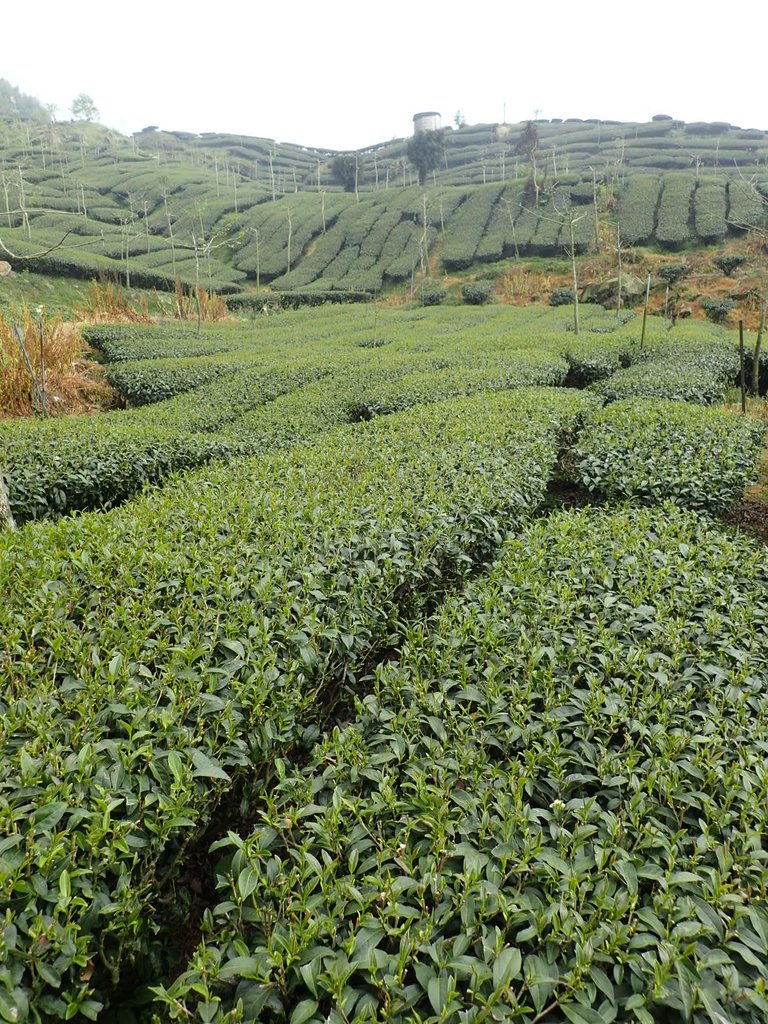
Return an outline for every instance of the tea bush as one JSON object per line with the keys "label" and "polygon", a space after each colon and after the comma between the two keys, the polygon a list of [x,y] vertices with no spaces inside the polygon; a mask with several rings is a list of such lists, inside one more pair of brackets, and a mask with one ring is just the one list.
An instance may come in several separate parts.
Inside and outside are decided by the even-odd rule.
{"label": "tea bush", "polygon": [[128,958],[149,950],[159,921],[153,917],[154,899],[173,876],[177,859],[243,770],[264,778],[275,758],[315,735],[309,730],[394,642],[404,625],[491,555],[505,534],[541,503],[562,435],[586,406],[586,397],[551,390],[458,401],[347,429],[310,450],[205,471],[116,512],[0,536],[0,674],[14,683],[0,694],[0,819],[3,831],[0,860],[9,885],[3,896],[3,956],[0,989],[4,1013],[23,1021],[98,1017]]}
{"label": "tea bush", "polygon": [[642,362],[619,369],[611,376],[593,385],[593,390],[610,402],[635,396],[652,397],[680,400],[708,405],[723,400],[727,389],[736,378],[738,371],[738,356],[734,347],[726,342],[711,341],[693,344],[677,342],[654,346],[646,352]]}
{"label": "tea bush", "polygon": [[614,500],[629,498],[646,503],[660,503],[667,499],[684,507],[704,510],[714,514],[722,513],[738,498],[753,478],[764,432],[760,423],[736,415],[679,402],[638,399],[617,402],[595,413],[579,437],[572,453],[575,479],[583,486]]}
{"label": "tea bush", "polygon": [[482,305],[486,303],[491,296],[493,288],[492,282],[480,280],[478,281],[470,282],[462,286],[462,296],[465,302],[470,305]]}
{"label": "tea bush", "polygon": [[705,242],[715,242],[723,239],[727,233],[726,212],[727,204],[726,187],[724,182],[716,181],[710,182],[700,181],[694,194],[694,223],[696,235]]}
{"label": "tea bush", "polygon": [[728,298],[714,298],[706,296],[699,300],[699,304],[704,311],[708,319],[715,323],[722,323],[726,322],[730,313],[735,306],[735,301]]}
{"label": "tea bush", "polygon": [[413,629],[400,660],[379,667],[374,693],[358,699],[355,719],[319,740],[306,765],[280,762],[250,835],[229,832],[217,842],[219,896],[202,943],[179,978],[155,991],[169,1019],[200,1022],[255,1021],[441,1020],[449,1024],[486,1019],[571,1022],[621,1021],[761,1024],[768,1012],[768,886],[764,842],[768,819],[765,785],[768,564],[764,550],[709,528],[695,514],[667,509],[561,513],[532,524],[508,544],[490,575],[447,601],[429,632]]}
{"label": "tea bush", "polygon": [[658,243],[664,247],[672,249],[681,248],[691,237],[689,222],[691,215],[691,202],[696,183],[695,177],[691,174],[670,173],[665,175],[659,204],[656,237]]}
{"label": "tea bush", "polygon": [[654,233],[657,205],[662,181],[657,175],[635,174],[630,176],[622,193],[619,209],[619,218],[620,238],[627,244],[632,245],[641,244],[651,239]]}

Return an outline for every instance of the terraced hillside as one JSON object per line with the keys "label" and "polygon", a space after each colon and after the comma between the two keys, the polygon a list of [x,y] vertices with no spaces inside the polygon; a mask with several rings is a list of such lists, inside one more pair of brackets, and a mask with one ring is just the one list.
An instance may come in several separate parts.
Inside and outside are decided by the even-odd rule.
{"label": "terraced hillside", "polygon": [[725,242],[765,225],[768,145],[764,132],[721,125],[687,125],[667,117],[642,125],[589,122],[538,123],[536,149],[525,156],[518,152],[523,125],[470,126],[445,134],[444,159],[420,188],[402,140],[356,154],[355,191],[345,192],[333,177],[334,154],[266,140],[145,130],[128,139],[87,123],[45,125],[0,119],[0,239],[15,257],[4,254],[17,270],[32,253],[39,272],[88,278],[107,273],[139,287],[170,288],[177,281],[229,293],[268,285],[276,289],[326,288],[377,291],[435,270],[451,271],[504,258],[563,254],[565,250],[587,251],[606,230],[628,245],[654,245],[670,251]]}

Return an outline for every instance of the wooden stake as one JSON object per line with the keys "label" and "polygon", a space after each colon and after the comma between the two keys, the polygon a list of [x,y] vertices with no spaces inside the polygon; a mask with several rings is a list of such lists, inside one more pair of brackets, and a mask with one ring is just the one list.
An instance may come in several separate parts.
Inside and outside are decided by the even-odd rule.
{"label": "wooden stake", "polygon": [[12,514],[9,501],[8,494],[5,484],[2,471],[0,469],[0,531],[7,530],[14,531],[16,527]]}
{"label": "wooden stake", "polygon": [[744,336],[743,329],[743,320],[739,320],[739,344],[740,366],[740,380],[741,396],[742,414],[746,415],[746,391],[745,368]]}
{"label": "wooden stake", "polygon": [[641,351],[643,348],[646,330],[647,315],[648,311],[649,294],[651,277],[650,272],[647,276],[645,300],[641,333],[640,346]]}

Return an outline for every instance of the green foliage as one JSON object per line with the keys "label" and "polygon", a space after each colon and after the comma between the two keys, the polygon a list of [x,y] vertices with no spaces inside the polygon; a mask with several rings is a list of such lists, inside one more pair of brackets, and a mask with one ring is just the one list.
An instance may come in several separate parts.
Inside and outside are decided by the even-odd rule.
{"label": "green foliage", "polygon": [[[569,367],[568,381],[572,386],[585,387],[596,382],[613,377],[621,368],[629,366],[638,359],[639,354],[636,343],[621,336],[615,339],[603,337],[598,340],[590,338],[582,338],[566,347],[563,355]],[[586,326],[591,333],[603,333],[595,331],[596,324]]]}
{"label": "green foliage", "polygon": [[44,122],[50,119],[47,111],[37,98],[25,94],[5,79],[0,77],[0,117],[14,117]]}
{"label": "green foliage", "polygon": [[669,263],[658,266],[657,274],[662,280],[671,285],[676,283],[684,277],[688,272],[688,266],[684,263]]}
{"label": "green foliage", "polygon": [[334,289],[326,291],[318,290],[303,292],[296,291],[286,292],[277,295],[276,300],[281,309],[297,309],[304,306],[318,306],[326,303],[335,304],[371,302],[374,298],[370,291],[352,291],[340,289]]}
{"label": "green foliage", "polygon": [[619,224],[621,241],[631,245],[646,243],[653,236],[656,222],[656,212],[662,180],[656,175],[636,174],[630,176],[621,194],[619,209]]}
{"label": "green foliage", "polygon": [[713,264],[719,268],[725,275],[729,276],[733,275],[734,271],[742,266],[746,261],[746,256],[742,254],[722,254],[713,258]]}
{"label": "green foliage", "polygon": [[699,300],[699,304],[704,311],[708,319],[715,323],[723,323],[727,321],[730,313],[736,304],[733,300],[726,298],[714,298],[705,296]]}
{"label": "green foliage", "polygon": [[659,206],[656,237],[659,244],[668,249],[678,249],[688,242],[691,236],[690,228],[691,204],[696,182],[693,174],[665,174]]}
{"label": "green foliage", "polygon": [[322,736],[305,759],[281,763],[251,834],[227,832],[216,842],[218,899],[203,940],[182,974],[158,995],[170,1020],[214,1021],[255,1020],[442,1020],[511,1019],[527,1024],[546,1018],[576,1024],[612,1020],[762,1023],[767,1009],[768,917],[766,910],[764,752],[768,722],[762,682],[768,670],[764,630],[768,565],[762,551],[672,507],[660,509],[561,513],[536,521],[507,543],[491,573],[445,603],[429,631],[412,629],[401,657],[378,667],[372,694],[357,696],[354,719]]}
{"label": "green foliage", "polygon": [[766,204],[765,200],[752,181],[739,177],[728,182],[728,196],[729,204],[728,215],[729,227],[738,231],[744,231],[760,225],[765,219]]}
{"label": "green foliage", "polygon": [[448,269],[462,269],[471,265],[475,258],[475,254],[493,214],[494,209],[503,193],[502,186],[490,185],[477,188],[464,194],[464,199],[449,222],[445,235],[442,257],[443,265]]}
{"label": "green foliage", "polygon": [[71,112],[75,120],[89,121],[98,120],[99,112],[92,98],[88,95],[84,93],[79,93],[72,102]]}
{"label": "green foliage", "polygon": [[44,424],[23,425],[0,434],[0,450],[8,472],[9,499],[17,524],[40,518],[49,518],[84,510],[114,507],[139,492],[145,485],[160,482],[172,472],[199,466],[217,458],[229,459],[243,450],[242,446],[223,438],[211,438],[135,424],[125,427],[114,420],[108,425],[87,417],[77,417],[87,422],[73,424],[65,417]]}
{"label": "green foliage", "polygon": [[550,294],[549,301],[549,305],[555,307],[565,305],[571,305],[574,300],[574,293],[572,288],[564,287],[553,288]]}
{"label": "green foliage", "polygon": [[[425,180],[436,183],[426,190],[409,186],[407,140],[394,140],[365,154],[336,154],[234,135],[144,131],[127,140],[89,121],[46,125],[6,120],[0,134],[9,212],[2,239],[20,256],[52,249],[38,264],[40,271],[88,280],[104,273],[127,286],[171,290],[178,275],[186,288],[198,281],[220,293],[241,292],[247,277],[282,290],[335,289],[373,292],[405,280],[433,254],[439,231],[443,233],[441,256],[448,270],[515,256],[552,255],[570,246],[569,208],[592,201],[594,167],[613,167],[620,146],[624,184],[619,190],[607,169],[596,183],[601,194],[612,189],[622,239],[628,244],[654,243],[676,249],[701,236],[710,241],[764,222],[761,174],[768,152],[765,136],[729,128],[715,136],[684,128],[680,122],[627,125],[577,121],[535,124],[541,208],[530,209],[522,169],[531,153],[511,153],[530,126],[468,126],[451,133],[451,142]],[[593,241],[594,221],[584,209],[574,225],[576,252],[583,252]],[[665,191],[659,202],[662,167],[680,165],[690,188],[675,189],[664,173]],[[333,188],[332,164],[346,166],[345,187],[354,190],[354,169],[357,162],[357,196]],[[704,169],[719,159],[723,177],[715,181],[689,171],[693,159]],[[19,206],[23,196],[31,239]],[[557,157],[556,177],[546,169]],[[421,133],[410,144],[426,145]],[[68,231],[67,244],[56,248]]]}
{"label": "green foliage", "polygon": [[[733,894],[751,885],[755,904],[765,902],[760,846],[742,837],[764,832],[765,799],[755,773],[764,754],[738,739],[762,726],[759,682],[765,673],[765,557],[673,511],[545,519],[520,536],[573,447],[595,486],[651,501],[661,496],[717,512],[743,487],[758,448],[758,428],[703,409],[656,402],[620,403],[601,413],[601,396],[663,384],[708,400],[734,374],[734,346],[708,324],[680,325],[671,336],[652,322],[641,354],[637,319],[586,309],[579,339],[562,309],[463,306],[396,309],[331,304],[211,327],[149,324],[90,328],[89,336],[136,399],[193,386],[162,401],[102,415],[0,424],[0,450],[21,519],[119,503],[149,482],[163,483],[122,507],[0,535],[0,677],[11,682],[0,693],[0,867],[4,872],[0,1007],[32,1021],[119,1015],[116,982],[142,963],[153,975],[165,1017],[231,1024],[243,998],[245,1020],[373,1015],[390,998],[392,1019],[502,1009],[531,1022],[555,1000],[569,1023],[641,1009],[678,1006],[658,979],[695,944],[739,969],[738,1000],[709,972],[700,987],[748,1024],[757,977],[739,948],[761,930]],[[171,966],[170,939],[184,921],[186,872],[213,835],[232,828],[217,844],[219,902],[205,918],[206,945],[185,964]],[[462,588],[515,535],[493,575]],[[694,909],[717,900],[722,935]],[[712,882],[721,859],[740,887]],[[596,391],[557,390],[568,374]],[[652,912],[664,926],[639,944]],[[713,710],[704,723],[693,685]],[[717,772],[695,760],[715,749]],[[706,744],[690,731],[700,721]]]}
{"label": "green foliage", "polygon": [[705,510],[714,514],[722,512],[738,498],[752,479],[763,438],[763,429],[759,424],[739,416],[684,403],[631,399],[617,402],[596,413],[578,439],[573,455],[575,478],[581,485],[615,500],[630,498],[646,503],[658,503],[669,500],[684,507]]}
{"label": "green foliage", "polygon": [[445,133],[441,130],[419,131],[407,141],[406,151],[408,159],[418,171],[419,186],[423,186],[426,182],[428,174],[439,167],[443,159],[445,147]]}
{"label": "green foliage", "polygon": [[644,352],[642,359],[635,357],[631,365],[620,369],[607,378],[594,385],[593,389],[610,402],[637,396],[671,399],[709,405],[724,399],[728,387],[735,381],[738,370],[738,355],[734,346],[726,342],[702,340],[691,343],[680,340],[656,343]]}
{"label": "green foliage", "polygon": [[483,280],[478,280],[468,283],[462,286],[462,296],[466,304],[475,305],[482,305],[486,303],[491,296],[493,290],[493,286],[492,282]]}
{"label": "green foliage", "polygon": [[694,219],[695,231],[698,238],[705,242],[715,242],[723,239],[727,232],[726,214],[727,208],[727,199],[725,182],[720,181],[700,181],[696,188],[694,195]]}
{"label": "green foliage", "polygon": [[215,363],[201,364],[196,362],[186,366],[175,360],[163,366],[159,360],[151,360],[146,363],[121,362],[107,368],[105,376],[111,387],[123,398],[135,406],[157,402],[200,387],[213,381],[223,374],[235,372],[238,367],[230,363]]}
{"label": "green foliage", "polygon": [[435,306],[441,304],[447,296],[447,291],[442,285],[435,281],[426,280],[419,286],[417,294],[419,302],[424,306]]}
{"label": "green foliage", "polygon": [[528,160],[532,161],[535,157],[536,152],[539,146],[539,132],[537,126],[533,121],[530,120],[525,123],[515,146],[514,152],[520,155],[524,155]]}
{"label": "green foliage", "polygon": [[[110,516],[81,517],[40,533],[30,530],[0,540],[0,666],[15,685],[2,694],[0,782],[5,793],[3,859],[11,868],[8,894],[14,913],[4,932],[3,1004],[21,1000],[49,1020],[67,1018],[73,1000],[88,1000],[86,1015],[98,1014],[127,957],[150,950],[154,921],[149,908],[173,868],[173,852],[203,833],[213,810],[241,771],[265,778],[289,751],[312,740],[318,715],[329,713],[340,691],[370,671],[406,623],[491,555],[504,531],[537,508],[556,459],[560,435],[587,404],[578,394],[533,391],[456,402],[346,430],[317,447],[191,476]],[[47,942],[38,942],[43,919]]]}
{"label": "green foliage", "polygon": [[353,153],[336,155],[331,162],[331,172],[334,180],[343,187],[345,192],[355,192],[362,183],[364,171],[364,162],[361,155]]}
{"label": "green foliage", "polygon": [[[11,499],[18,521],[59,516],[81,510],[116,506],[148,483],[160,483],[169,473],[213,460],[226,461],[246,453],[267,453],[310,440],[344,423],[458,395],[537,384],[554,386],[563,383],[568,367],[555,348],[530,347],[524,315],[517,318],[521,328],[496,351],[495,329],[479,321],[481,343],[467,345],[455,334],[457,313],[450,314],[450,323],[428,322],[418,326],[392,313],[387,319],[389,336],[399,338],[398,345],[363,359],[359,342],[384,312],[341,308],[348,294],[317,292],[306,298],[327,308],[303,310],[301,293],[269,298],[274,311],[276,298],[302,309],[259,318],[254,323],[209,326],[199,334],[193,324],[103,325],[87,328],[86,335],[108,361],[107,374],[135,406],[151,402],[151,407],[49,421],[13,421],[0,425],[0,455],[11,476]],[[351,332],[354,340],[347,355],[342,344],[329,357],[328,334]],[[438,336],[442,357],[434,364],[420,350],[433,345]]]}

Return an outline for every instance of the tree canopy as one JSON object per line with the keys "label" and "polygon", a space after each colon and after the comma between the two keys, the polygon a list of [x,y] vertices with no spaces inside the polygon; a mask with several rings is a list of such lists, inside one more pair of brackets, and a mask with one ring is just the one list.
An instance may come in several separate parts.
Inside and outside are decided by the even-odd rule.
{"label": "tree canopy", "polygon": [[420,185],[424,185],[429,172],[436,169],[443,159],[445,147],[445,138],[443,130],[419,131],[407,142],[407,155],[409,160],[418,171]]}
{"label": "tree canopy", "polygon": [[357,153],[338,154],[331,163],[331,172],[335,181],[339,184],[348,192],[354,192],[362,179],[363,173],[363,160]]}
{"label": "tree canopy", "polygon": [[49,117],[48,113],[37,98],[23,93],[4,78],[0,78],[0,115],[12,116],[40,121],[47,121]]}
{"label": "tree canopy", "polygon": [[73,101],[71,111],[74,119],[79,120],[91,121],[97,119],[99,115],[99,111],[91,97],[84,93],[80,93]]}

